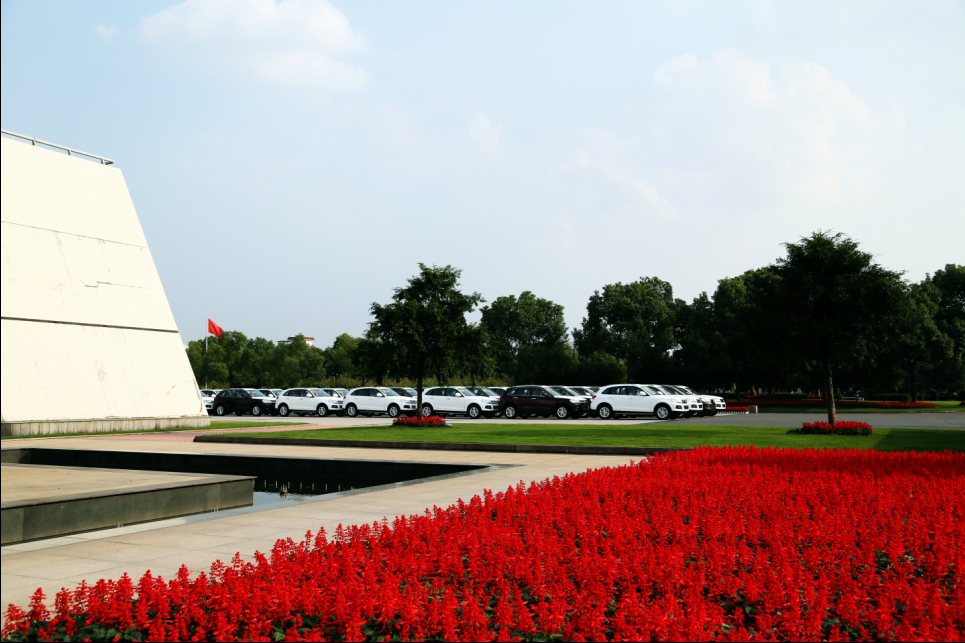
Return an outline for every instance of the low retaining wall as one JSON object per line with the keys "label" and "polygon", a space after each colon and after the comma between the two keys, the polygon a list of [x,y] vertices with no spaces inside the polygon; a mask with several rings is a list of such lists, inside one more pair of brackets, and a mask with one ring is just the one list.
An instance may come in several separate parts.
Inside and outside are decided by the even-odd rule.
{"label": "low retaining wall", "polygon": [[77,420],[21,422],[5,422],[0,425],[0,433],[1,437],[42,436],[81,433],[101,433],[180,428],[201,428],[210,426],[210,418],[206,415],[168,418],[91,419]]}
{"label": "low retaining wall", "polygon": [[313,439],[293,438],[223,436],[218,435],[196,436],[193,442],[232,444],[357,448],[415,450],[497,452],[549,454],[643,456],[660,454],[689,449],[681,447],[637,447],[542,445],[429,442],[407,442],[385,441]]}

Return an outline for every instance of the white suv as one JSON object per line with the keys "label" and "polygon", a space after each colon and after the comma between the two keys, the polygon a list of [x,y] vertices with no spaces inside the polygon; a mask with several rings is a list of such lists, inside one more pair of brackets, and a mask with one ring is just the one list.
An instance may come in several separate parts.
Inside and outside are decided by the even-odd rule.
{"label": "white suv", "polygon": [[683,400],[676,396],[669,395],[659,387],[648,385],[623,384],[603,387],[591,400],[591,413],[604,420],[611,419],[617,416],[637,416],[652,415],[661,420],[675,419],[685,412]]}
{"label": "white suv", "polygon": [[497,414],[499,409],[499,398],[487,396],[477,395],[465,387],[436,387],[428,390],[423,394],[423,401],[422,414],[427,417],[437,413],[466,415],[474,420],[480,417],[492,418]]}
{"label": "white suv", "polygon": [[353,418],[363,415],[386,414],[393,418],[398,417],[403,414],[413,416],[417,415],[417,402],[415,398],[401,395],[390,388],[380,387],[364,387],[348,391],[344,399],[346,415]]}
{"label": "white suv", "polygon": [[726,410],[726,402],[723,397],[698,394],[688,387],[679,385],[673,385],[673,388],[682,392],[687,395],[697,398],[703,404],[703,409],[699,415],[706,416],[715,416],[718,412]]}
{"label": "white suv", "polygon": [[680,398],[683,402],[685,411],[684,409],[683,417],[687,418],[696,417],[702,414],[703,410],[703,403],[698,396],[692,394],[688,394],[681,390],[675,387],[667,385],[644,385],[647,386],[652,386],[660,389],[669,395]]}
{"label": "white suv", "polygon": [[300,388],[282,391],[277,397],[275,403],[276,412],[282,417],[286,417],[293,413],[299,415],[316,414],[322,417],[331,414],[342,414],[345,410],[342,398],[332,395],[323,389],[311,388]]}

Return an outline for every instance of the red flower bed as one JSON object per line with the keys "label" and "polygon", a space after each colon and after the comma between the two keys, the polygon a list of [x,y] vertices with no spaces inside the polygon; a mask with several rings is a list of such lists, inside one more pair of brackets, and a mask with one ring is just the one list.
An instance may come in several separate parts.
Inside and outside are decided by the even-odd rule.
{"label": "red flower bed", "polygon": [[323,532],[302,542],[280,541],[269,555],[212,567],[210,574],[191,580],[186,569],[169,582],[148,574],[136,583],[126,578],[60,592],[49,615],[39,594],[26,613],[11,605],[3,633],[8,638],[67,636],[102,639],[146,637],[152,640],[559,640],[965,640],[965,454],[756,448],[706,448],[654,457],[644,464],[597,470],[510,489],[388,524],[338,529],[330,541]]}
{"label": "red flower bed", "polygon": [[872,434],[873,430],[870,424],[863,422],[845,421],[841,421],[831,424],[821,421],[808,423],[806,421],[797,432],[804,434],[822,434],[853,435],[864,436]]}
{"label": "red flower bed", "polygon": [[442,427],[446,426],[446,421],[443,417],[437,416],[430,416],[426,417],[418,416],[419,417],[403,418],[404,417],[396,418],[393,422],[393,426],[402,426],[423,428],[438,427]]}

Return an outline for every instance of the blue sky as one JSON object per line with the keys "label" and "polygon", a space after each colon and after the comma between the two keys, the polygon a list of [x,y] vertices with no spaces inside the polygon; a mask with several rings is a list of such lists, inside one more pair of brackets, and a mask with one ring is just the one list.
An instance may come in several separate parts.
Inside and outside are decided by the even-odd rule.
{"label": "blue sky", "polygon": [[276,340],[301,331],[328,345],[339,332],[363,333],[371,301],[386,302],[420,262],[463,268],[463,286],[492,298],[528,290],[565,305],[570,326],[580,323],[589,296],[605,284],[655,275],[672,283],[677,296],[687,299],[715,288],[717,280],[766,264],[781,255],[781,244],[821,228],[850,233],[884,264],[916,280],[950,262],[965,262],[965,2],[768,1],[374,3],[308,0],[190,0],[186,2],[1,2],[0,111],[4,128],[114,158],[125,175],[184,340],[202,337],[207,316],[226,328]]}

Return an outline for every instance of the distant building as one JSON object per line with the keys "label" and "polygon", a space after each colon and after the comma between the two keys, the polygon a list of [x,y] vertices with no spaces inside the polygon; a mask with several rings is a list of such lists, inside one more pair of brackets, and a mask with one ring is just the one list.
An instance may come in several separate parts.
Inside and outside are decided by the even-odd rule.
{"label": "distant building", "polygon": [[[304,341],[310,346],[314,346],[315,337],[309,337],[305,336]],[[288,344],[294,341],[297,337],[290,337],[286,340],[280,340],[277,344]]]}

